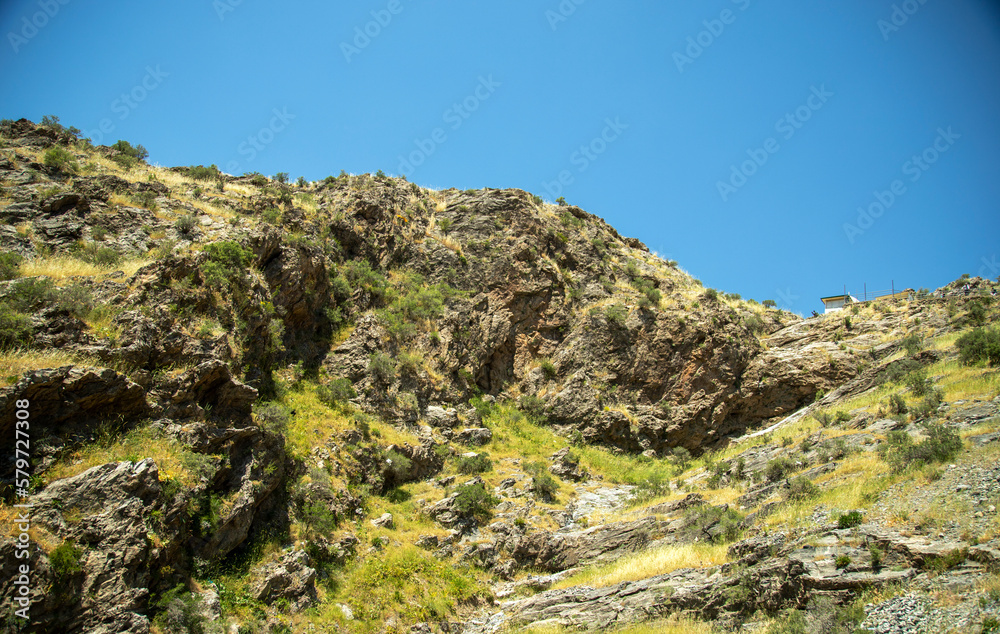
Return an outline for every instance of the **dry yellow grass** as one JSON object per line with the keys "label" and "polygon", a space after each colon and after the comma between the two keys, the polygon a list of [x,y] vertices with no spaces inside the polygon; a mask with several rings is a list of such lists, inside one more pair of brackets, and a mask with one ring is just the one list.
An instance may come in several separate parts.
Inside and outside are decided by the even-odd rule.
{"label": "dry yellow grass", "polygon": [[[716,631],[711,624],[690,619],[675,616],[664,620],[658,620],[625,626],[605,631],[615,634],[711,634]],[[522,634],[566,634],[579,631],[574,628],[566,628],[557,624],[543,624],[516,631]]]}
{"label": "dry yellow grass", "polygon": [[114,440],[107,440],[86,446],[61,459],[45,473],[46,483],[80,474],[90,468],[111,462],[124,461],[136,461],[151,457],[157,464],[160,481],[175,479],[185,486],[192,486],[196,484],[194,475],[186,466],[188,453],[177,440],[160,435],[156,430],[146,427],[133,430]]}
{"label": "dry yellow grass", "polygon": [[81,363],[82,359],[77,355],[57,350],[23,350],[15,349],[0,351],[0,367],[6,368],[4,373],[10,383],[10,378],[18,378],[26,372],[39,369],[54,368]]}
{"label": "dry yellow grass", "polygon": [[84,276],[89,277],[104,275],[116,271],[123,271],[127,277],[132,275],[140,268],[152,262],[152,260],[143,258],[134,258],[126,260],[113,267],[105,267],[88,263],[74,257],[62,255],[39,258],[27,260],[21,264],[19,272],[22,277],[33,277],[46,276],[58,283],[69,278]]}
{"label": "dry yellow grass", "polygon": [[689,543],[685,544],[674,544],[626,556],[610,564],[586,569],[556,584],[555,589],[581,585],[592,587],[605,587],[625,581],[634,581],[668,573],[679,569],[692,568],[700,569],[720,565],[727,562],[727,546],[702,543]]}

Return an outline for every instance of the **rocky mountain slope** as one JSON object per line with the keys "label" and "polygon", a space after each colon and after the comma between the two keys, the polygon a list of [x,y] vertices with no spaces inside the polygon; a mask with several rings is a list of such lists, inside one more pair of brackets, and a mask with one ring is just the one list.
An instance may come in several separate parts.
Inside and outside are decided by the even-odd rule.
{"label": "rocky mountain slope", "polygon": [[[431,191],[386,175],[335,176],[313,183],[250,174],[235,178],[203,166],[164,169],[145,164],[142,146],[94,147],[58,124],[4,120],[0,130],[0,342],[8,376],[0,394],[0,432],[30,455],[4,455],[0,590],[9,606],[28,589],[30,621],[13,609],[4,617],[6,630],[40,632],[440,632],[559,631],[563,628],[700,631],[752,628],[780,631],[898,631],[938,626],[984,631],[1000,614],[997,442],[998,376],[988,325],[996,321],[995,283],[972,277],[930,294],[871,302],[836,315],[808,320],[710,289],[579,207],[552,205],[519,190]],[[18,517],[30,503],[30,526]]]}

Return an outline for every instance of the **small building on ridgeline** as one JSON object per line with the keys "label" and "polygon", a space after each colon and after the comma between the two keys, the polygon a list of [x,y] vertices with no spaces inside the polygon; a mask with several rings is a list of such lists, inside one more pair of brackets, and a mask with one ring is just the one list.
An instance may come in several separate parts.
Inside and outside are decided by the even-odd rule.
{"label": "small building on ridgeline", "polygon": [[858,300],[849,294],[842,294],[833,296],[820,298],[825,306],[824,314],[827,314],[841,310],[850,304],[858,302]]}

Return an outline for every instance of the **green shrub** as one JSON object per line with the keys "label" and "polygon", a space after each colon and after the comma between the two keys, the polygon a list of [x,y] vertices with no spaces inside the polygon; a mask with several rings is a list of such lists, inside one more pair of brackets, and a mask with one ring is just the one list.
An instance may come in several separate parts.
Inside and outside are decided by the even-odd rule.
{"label": "green shrub", "polygon": [[206,284],[213,287],[220,288],[228,281],[232,281],[243,276],[244,270],[248,268],[254,257],[252,251],[233,241],[221,241],[206,245],[203,250],[208,256],[208,260],[202,267],[202,274]]}
{"label": "green shrub", "polygon": [[197,220],[193,214],[184,214],[175,221],[174,226],[177,231],[183,235],[186,235],[190,234],[197,224]]}
{"label": "green shrub", "polygon": [[31,319],[26,315],[16,311],[6,304],[0,304],[0,349],[16,348],[29,344],[33,336],[33,328]]}
{"label": "green shrub", "polygon": [[329,406],[332,407],[345,403],[356,397],[357,393],[354,389],[351,381],[346,378],[337,378],[324,385],[320,385],[317,389],[317,395],[320,401]]}
{"label": "green shrub", "polygon": [[795,465],[788,457],[777,457],[769,461],[765,469],[765,476],[768,481],[775,482],[782,479],[795,470]]}
{"label": "green shrub", "polygon": [[627,309],[623,306],[616,304],[607,307],[604,312],[605,317],[609,325],[612,325],[618,327],[624,327],[628,314]]}
{"label": "green shrub", "polygon": [[871,566],[873,570],[878,571],[882,567],[883,557],[883,551],[876,546],[873,545],[869,547],[869,552],[871,560]]}
{"label": "green shrub", "polygon": [[482,482],[464,486],[459,489],[454,504],[455,511],[464,516],[475,518],[479,520],[487,520],[492,514],[493,508],[499,503],[499,499],[488,492]]}
{"label": "green shrub", "polygon": [[395,482],[403,482],[409,477],[412,467],[412,460],[406,456],[394,450],[390,450],[383,453],[383,460],[388,465],[389,471]]}
{"label": "green shrub", "polygon": [[15,311],[23,313],[32,313],[54,302],[57,296],[57,292],[51,279],[35,278],[25,278],[12,283],[5,302]]}
{"label": "green shrub", "polygon": [[525,414],[530,417],[537,420],[544,418],[545,410],[545,401],[541,398],[532,394],[524,394],[519,397],[517,403],[518,408]]}
{"label": "green shrub", "polygon": [[820,494],[820,488],[805,476],[799,476],[790,480],[788,489],[785,492],[786,499],[796,501],[807,500]]}
{"label": "green shrub", "polygon": [[23,257],[16,253],[7,251],[0,251],[0,280],[11,280],[20,277],[20,273],[19,268],[24,259]]}
{"label": "green shrub", "polygon": [[760,304],[766,308],[774,308],[776,307],[776,303],[774,300],[770,299],[766,299]]}
{"label": "green shrub", "polygon": [[713,506],[705,504],[693,507],[686,512],[685,518],[692,531],[701,539],[707,539],[714,543],[727,543],[737,540],[742,532],[742,523],[744,516],[733,508],[726,506]]}
{"label": "green shrub", "polygon": [[492,469],[492,462],[487,452],[483,452],[470,457],[459,456],[456,461],[456,467],[459,473],[470,475],[488,472]]}
{"label": "green shrub", "polygon": [[543,372],[544,376],[548,379],[555,379],[557,375],[557,370],[555,366],[551,360],[545,358],[540,361],[540,367]]}
{"label": "green shrub", "polygon": [[80,561],[83,552],[75,546],[71,540],[66,540],[50,552],[48,557],[50,566],[57,579],[64,580],[81,570]]}
{"label": "green shrub", "polygon": [[167,634],[203,634],[207,631],[205,627],[206,617],[202,609],[202,603],[198,596],[193,593],[187,592],[184,585],[179,585],[162,595],[155,605],[156,615],[153,620],[154,625],[161,631]]}
{"label": "green shrub", "polygon": [[45,151],[43,158],[43,162],[45,166],[64,172],[75,172],[79,171],[79,165],[73,155],[67,150],[60,146],[54,146]]}
{"label": "green shrub", "polygon": [[963,334],[956,342],[956,346],[959,352],[960,361],[965,365],[971,365],[986,361],[990,366],[1000,366],[1000,329],[995,328],[989,329],[977,328],[973,331]]}
{"label": "green shrub", "polygon": [[559,489],[559,484],[550,476],[543,462],[535,461],[524,463],[523,467],[525,472],[532,476],[532,480],[531,489],[535,496],[544,500],[552,500]]}
{"label": "green shrub", "polygon": [[141,161],[145,160],[148,156],[148,151],[141,145],[132,146],[130,143],[124,140],[119,140],[111,147],[122,154]]}
{"label": "green shrub", "polygon": [[838,555],[835,559],[835,564],[836,568],[841,569],[846,568],[850,565],[851,561],[850,557],[846,555]]}
{"label": "green shrub", "polygon": [[858,526],[863,522],[863,515],[857,510],[842,514],[838,518],[838,526],[841,530]]}
{"label": "green shrub", "polygon": [[219,180],[222,176],[221,172],[214,163],[213,165],[206,167],[201,165],[188,167],[186,173],[188,177],[197,180]]}
{"label": "green shrub", "polygon": [[901,344],[907,355],[912,356],[917,354],[920,350],[922,346],[922,339],[918,334],[914,333],[902,339]]}
{"label": "green shrub", "polygon": [[272,402],[254,404],[253,413],[257,422],[263,428],[275,433],[285,433],[290,418],[289,411],[286,407],[278,403]]}
{"label": "green shrub", "polygon": [[981,302],[977,301],[968,306],[967,317],[969,323],[975,326],[982,326],[986,323],[988,315],[986,307]]}
{"label": "green shrub", "polygon": [[887,434],[886,444],[880,449],[880,454],[894,472],[901,472],[911,467],[917,467],[934,462],[943,462],[952,458],[960,452],[963,447],[961,437],[954,430],[938,422],[927,422],[922,425],[926,438],[916,444],[907,433],[902,431],[892,431]]}
{"label": "green shrub", "polygon": [[718,293],[716,289],[712,288],[708,288],[704,291],[703,296],[707,301],[713,301],[713,302],[718,300]]}
{"label": "green shrub", "polygon": [[279,225],[281,221],[281,213],[279,209],[271,207],[267,209],[263,212],[261,216],[264,221],[270,224],[275,225]]}
{"label": "green shrub", "polygon": [[80,246],[76,246],[73,250],[74,255],[78,258],[88,263],[103,267],[112,267],[118,264],[121,259],[121,254],[113,248],[104,246],[96,242],[89,242]]}
{"label": "green shrub", "polygon": [[980,630],[981,634],[990,634],[1000,632],[1000,620],[994,616],[985,616],[983,619]]}
{"label": "green shrub", "polygon": [[54,304],[55,306],[63,310],[78,318],[83,319],[94,309],[94,302],[92,292],[87,287],[77,284],[58,290]]}
{"label": "green shrub", "polygon": [[908,410],[905,401],[901,395],[894,393],[889,396],[888,403],[888,409],[891,414],[905,414]]}
{"label": "green shrub", "polygon": [[396,362],[390,357],[382,352],[378,352],[373,354],[370,358],[368,366],[368,370],[374,380],[383,384],[388,384],[395,378],[396,372]]}
{"label": "green shrub", "polygon": [[932,384],[927,375],[926,371],[922,368],[911,372],[904,378],[904,382],[911,392],[917,396],[925,396],[932,388]]}

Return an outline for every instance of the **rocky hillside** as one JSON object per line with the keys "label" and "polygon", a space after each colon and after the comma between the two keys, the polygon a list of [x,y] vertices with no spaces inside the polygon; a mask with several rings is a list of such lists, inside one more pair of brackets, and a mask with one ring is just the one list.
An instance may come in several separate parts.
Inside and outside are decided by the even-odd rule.
{"label": "rocky hillside", "polygon": [[708,631],[751,627],[776,631],[912,631],[941,626],[976,632],[995,625],[1000,605],[997,447],[1000,344],[995,333],[996,308],[990,280],[964,279],[935,293],[864,304],[839,314],[809,320],[711,289],[579,207],[548,204],[520,190],[432,191],[387,175],[336,175],[314,183],[250,174],[235,178],[205,166],[162,168],[147,165],[141,145],[92,146],[56,122],[2,121],[0,137],[0,352],[8,369],[0,397],[0,431],[13,449],[1,459],[4,526],[0,541],[6,630],[36,632],[481,632],[627,628],[631,631]]}

